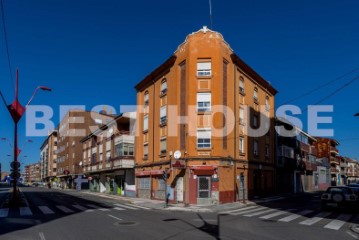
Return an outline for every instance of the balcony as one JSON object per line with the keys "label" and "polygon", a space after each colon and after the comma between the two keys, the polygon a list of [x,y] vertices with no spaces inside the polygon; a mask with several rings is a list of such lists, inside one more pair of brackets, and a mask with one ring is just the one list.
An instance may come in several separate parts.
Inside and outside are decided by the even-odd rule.
{"label": "balcony", "polygon": [[335,158],[336,157],[330,157],[330,163],[333,164],[339,165],[340,164],[340,160]]}
{"label": "balcony", "polygon": [[330,173],[333,174],[334,173],[338,173],[339,171],[335,168],[337,167],[331,167],[330,169]]}
{"label": "balcony", "polygon": [[337,148],[332,146],[330,146],[330,153],[340,154],[339,153],[339,152]]}
{"label": "balcony", "polygon": [[120,132],[120,133],[115,135],[118,135],[115,138],[115,144],[122,143],[120,142],[130,143],[134,143],[134,135],[130,135],[129,132]]}

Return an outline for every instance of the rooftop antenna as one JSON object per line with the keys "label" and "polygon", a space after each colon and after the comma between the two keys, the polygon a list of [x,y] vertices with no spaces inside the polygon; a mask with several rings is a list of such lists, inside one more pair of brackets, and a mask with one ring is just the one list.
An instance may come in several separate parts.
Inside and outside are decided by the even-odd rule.
{"label": "rooftop antenna", "polygon": [[212,27],[212,7],[211,0],[209,0],[209,4],[210,18],[210,29],[213,30]]}

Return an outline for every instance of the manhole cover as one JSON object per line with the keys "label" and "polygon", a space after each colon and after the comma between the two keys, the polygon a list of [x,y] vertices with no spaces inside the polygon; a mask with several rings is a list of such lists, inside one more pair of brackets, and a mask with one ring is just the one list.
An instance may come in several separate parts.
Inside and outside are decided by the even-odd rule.
{"label": "manhole cover", "polygon": [[138,222],[124,221],[122,222],[116,222],[115,225],[122,226],[130,226],[138,224],[136,223]]}

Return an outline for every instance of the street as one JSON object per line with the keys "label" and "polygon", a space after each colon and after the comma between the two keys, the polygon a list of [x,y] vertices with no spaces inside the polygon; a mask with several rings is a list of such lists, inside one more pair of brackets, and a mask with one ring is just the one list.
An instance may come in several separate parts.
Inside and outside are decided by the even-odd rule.
{"label": "street", "polygon": [[[257,204],[252,204],[239,209],[227,209],[218,213],[214,212],[202,213],[153,209],[110,198],[87,194],[82,192],[57,190],[37,187],[22,187],[22,191],[27,201],[27,207],[0,209],[1,239],[112,239],[116,238],[125,239],[304,239],[358,239],[359,235],[349,229],[359,221],[358,215],[349,211],[320,211],[319,194],[308,194],[298,197],[273,201],[258,201]],[[8,193],[8,189],[1,188],[1,200]]]}

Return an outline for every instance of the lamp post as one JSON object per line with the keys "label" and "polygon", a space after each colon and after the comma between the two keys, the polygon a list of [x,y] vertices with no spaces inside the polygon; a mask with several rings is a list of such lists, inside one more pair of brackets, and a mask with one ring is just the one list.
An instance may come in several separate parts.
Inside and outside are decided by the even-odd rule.
{"label": "lamp post", "polygon": [[13,120],[14,124],[14,152],[13,157],[14,155],[13,167],[14,165],[13,172],[13,177],[14,181],[13,186],[13,203],[16,203],[18,199],[17,192],[17,179],[19,178],[18,165],[18,156],[20,153],[18,146],[18,123],[23,115],[26,109],[26,108],[31,102],[39,89],[47,91],[51,91],[51,89],[47,87],[42,86],[38,86],[35,90],[25,107],[21,105],[18,99],[18,68],[16,71],[15,98],[13,102],[9,105],[7,104],[5,99],[2,93],[0,91],[0,94],[5,105],[6,105],[9,112]]}

